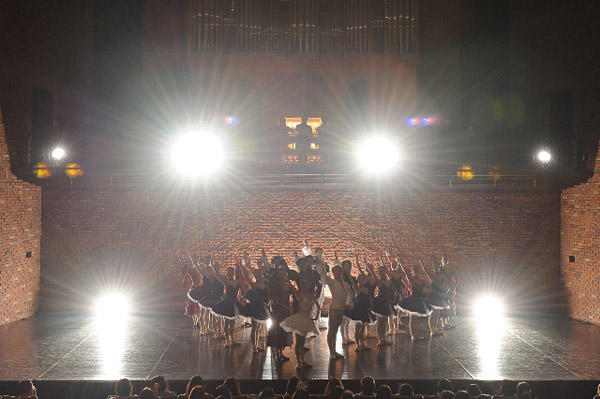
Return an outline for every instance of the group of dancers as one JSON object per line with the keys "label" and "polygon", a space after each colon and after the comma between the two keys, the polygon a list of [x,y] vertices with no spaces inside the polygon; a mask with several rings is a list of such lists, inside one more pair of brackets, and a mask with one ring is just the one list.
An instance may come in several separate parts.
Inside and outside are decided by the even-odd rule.
{"label": "group of dancers", "polygon": [[[361,263],[357,254],[354,259],[340,262],[335,252],[332,268],[324,259],[322,247],[312,250],[305,241],[301,256],[294,252],[296,270],[291,269],[282,256],[275,256],[269,261],[264,249],[254,268],[248,254],[244,251],[243,258],[235,261],[235,267],[228,267],[223,271],[220,264],[209,256],[181,259],[184,288],[187,292],[186,312],[203,335],[209,335],[215,339],[225,339],[225,348],[232,348],[241,345],[234,338],[235,319],[248,318],[251,322],[251,343],[255,353],[264,351],[266,346],[271,347],[275,360],[281,363],[289,359],[283,353],[284,348],[292,345],[292,334],[294,338],[294,351],[298,368],[311,367],[304,359],[306,339],[319,335],[319,321],[325,298],[326,286],[332,295],[328,311],[327,342],[331,360],[343,359],[343,355],[335,351],[337,335],[340,330],[344,345],[356,344],[355,351],[371,350],[367,343],[367,325],[376,324],[378,346],[390,345],[388,336],[399,333],[402,327],[407,327],[411,340],[426,339],[415,333],[414,318],[428,319],[429,338],[442,335],[444,329],[452,328],[450,318],[455,312],[455,297],[458,279],[448,266],[448,256],[444,256],[428,270],[420,258],[415,266],[405,266],[396,258],[392,260],[387,252],[377,268],[365,260]],[[354,341],[350,337],[350,323],[354,323]],[[408,317],[408,325],[403,325],[402,316]]]}

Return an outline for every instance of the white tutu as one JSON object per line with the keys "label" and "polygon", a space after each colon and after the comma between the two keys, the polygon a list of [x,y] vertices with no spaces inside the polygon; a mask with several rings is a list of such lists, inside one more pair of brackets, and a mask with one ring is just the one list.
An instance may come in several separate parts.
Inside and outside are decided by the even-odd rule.
{"label": "white tutu", "polygon": [[308,337],[315,336],[319,334],[319,330],[314,320],[311,319],[305,315],[300,313],[296,313],[282,320],[279,326],[288,332],[291,332]]}

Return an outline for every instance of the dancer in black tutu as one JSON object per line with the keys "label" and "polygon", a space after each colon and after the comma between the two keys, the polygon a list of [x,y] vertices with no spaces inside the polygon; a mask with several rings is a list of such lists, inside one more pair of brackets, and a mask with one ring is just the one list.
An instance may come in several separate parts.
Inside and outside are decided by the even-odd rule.
{"label": "dancer in black tutu", "polygon": [[272,322],[267,334],[267,346],[272,347],[273,353],[277,362],[283,362],[290,359],[283,355],[283,349],[287,346],[291,346],[292,342],[292,334],[287,332],[280,327],[280,322],[287,317],[291,315],[290,302],[290,297],[292,290],[291,284],[288,277],[287,264],[281,256],[273,257],[270,267],[267,261],[263,260],[263,266],[268,271],[268,284],[270,292],[271,302]]}
{"label": "dancer in black tutu", "polygon": [[414,334],[413,323],[414,317],[429,317],[431,310],[427,305],[425,300],[427,295],[426,290],[426,284],[418,278],[414,270],[414,268],[408,267],[406,271],[403,267],[402,269],[405,273],[406,277],[411,282],[412,292],[411,296],[402,299],[398,304],[398,308],[403,312],[409,314],[409,324],[408,326],[411,340],[415,341],[423,338]]}
{"label": "dancer in black tutu", "polygon": [[388,317],[395,315],[396,312],[394,306],[395,291],[392,283],[389,277],[388,271],[385,266],[380,266],[378,269],[379,278],[378,279],[373,268],[370,264],[366,263],[367,267],[370,272],[376,279],[377,293],[374,300],[373,312],[377,317],[377,326],[378,346],[390,345],[392,343],[386,339],[387,326],[388,322]]}
{"label": "dancer in black tutu", "polygon": [[260,269],[252,269],[250,266],[250,260],[248,254],[244,252],[245,265],[240,269],[248,282],[251,286],[250,290],[244,295],[247,302],[240,310],[242,315],[250,318],[252,322],[251,339],[254,353],[265,351],[265,345],[261,343],[263,335],[261,332],[265,327],[268,320],[271,316],[268,306],[270,299],[270,292],[263,273]]}
{"label": "dancer in black tutu", "polygon": [[[235,269],[232,267],[227,267],[225,276],[221,275],[216,266],[213,263],[212,267],[221,283],[225,286],[225,295],[222,300],[212,307],[212,315],[221,316],[224,320],[224,332],[226,341],[225,348],[228,348],[241,345],[240,343],[234,340],[234,325],[236,317],[240,315],[239,310],[241,306],[237,298],[241,288],[241,283],[235,279]],[[239,262],[236,267],[240,267]]]}
{"label": "dancer in black tutu", "polygon": [[446,310],[450,308],[449,303],[445,295],[447,291],[447,287],[445,275],[439,270],[434,273],[432,277],[429,276],[421,260],[418,260],[431,285],[431,289],[426,302],[428,306],[432,311],[428,321],[430,332],[430,336],[433,337],[443,335],[443,330],[441,329],[439,324],[440,314],[442,310]]}
{"label": "dancer in black tutu", "polygon": [[357,280],[357,285],[354,291],[355,293],[354,306],[345,312],[345,316],[346,320],[351,320],[355,322],[355,330],[354,335],[356,343],[355,351],[362,351],[372,349],[366,345],[367,337],[367,326],[376,322],[376,317],[372,312],[375,287],[375,282],[373,277],[365,274],[356,256],[356,263],[359,273]]}
{"label": "dancer in black tutu", "polygon": [[[211,317],[211,308],[222,299],[223,287],[222,283],[216,279],[216,276],[213,270],[205,265],[211,261],[208,258],[204,264],[199,257],[195,265],[191,256],[190,259],[195,269],[202,277],[202,285],[194,286],[188,293],[188,298],[198,304],[200,308],[200,316],[201,334],[204,335],[214,334],[214,338],[219,339],[224,337],[222,334],[222,326],[220,322],[220,318]],[[211,323],[213,328],[211,331]]]}

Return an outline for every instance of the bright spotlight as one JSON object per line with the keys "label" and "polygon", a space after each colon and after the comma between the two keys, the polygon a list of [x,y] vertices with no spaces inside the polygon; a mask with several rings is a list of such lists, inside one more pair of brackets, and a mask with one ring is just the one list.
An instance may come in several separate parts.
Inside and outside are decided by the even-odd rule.
{"label": "bright spotlight", "polygon": [[121,294],[117,293],[110,293],[102,296],[97,299],[95,305],[95,313],[96,321],[100,323],[108,323],[121,322],[126,320],[129,314],[129,302],[127,298]]}
{"label": "bright spotlight", "polygon": [[369,173],[381,173],[389,170],[396,165],[399,159],[399,154],[394,143],[384,137],[371,137],[361,143],[358,148],[358,156],[361,168]]}
{"label": "bright spotlight", "polygon": [[477,298],[473,305],[473,313],[475,317],[481,320],[493,321],[497,321],[502,319],[504,315],[504,307],[500,299],[494,296],[490,295],[486,295]]}
{"label": "bright spotlight", "polygon": [[57,147],[52,150],[51,155],[52,159],[56,160],[57,161],[61,160],[66,154],[66,152],[63,148],[59,147]]}
{"label": "bright spotlight", "polygon": [[552,155],[550,151],[546,149],[541,149],[543,150],[539,150],[536,156],[537,159],[540,163],[545,164],[549,163],[552,159]]}
{"label": "bright spotlight", "polygon": [[220,169],[224,161],[225,156],[222,144],[218,137],[209,132],[193,132],[181,136],[174,144],[171,151],[171,157],[178,171],[183,174],[189,176],[204,176],[212,174]]}

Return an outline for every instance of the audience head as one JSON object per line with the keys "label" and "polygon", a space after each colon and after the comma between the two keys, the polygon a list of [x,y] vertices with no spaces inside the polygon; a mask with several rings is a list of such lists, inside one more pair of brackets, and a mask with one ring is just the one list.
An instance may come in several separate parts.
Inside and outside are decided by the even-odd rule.
{"label": "audience head", "polygon": [[156,399],[156,396],[150,387],[146,387],[140,392],[139,397],[139,399]]}
{"label": "audience head", "polygon": [[186,387],[186,395],[189,395],[192,389],[196,386],[202,385],[203,381],[202,377],[198,375],[195,375],[190,378]]}
{"label": "audience head", "polygon": [[194,386],[193,386],[187,397],[187,399],[203,399],[206,397],[206,393],[205,388],[201,385],[196,385]]}
{"label": "audience head", "polygon": [[333,387],[330,393],[327,398],[330,399],[341,399],[344,392],[344,388],[341,386],[336,386],[334,387]]}
{"label": "audience head", "polygon": [[455,393],[449,390],[444,390],[439,393],[439,395],[440,399],[454,399],[455,397]]}
{"label": "audience head", "polygon": [[482,394],[480,387],[476,384],[470,384],[467,389],[467,391],[471,397],[476,397]]}
{"label": "audience head", "polygon": [[342,399],[353,399],[354,395],[352,391],[348,390],[345,390],[342,395]]}
{"label": "audience head", "polygon": [[131,396],[132,392],[132,386],[130,380],[126,378],[121,378],[123,379],[118,380],[115,386],[115,394],[120,397],[124,397]]}
{"label": "audience head", "polygon": [[456,392],[454,396],[455,399],[471,399],[471,395],[466,391],[464,390],[460,390]]}
{"label": "audience head", "polygon": [[399,395],[404,396],[412,396],[414,395],[414,391],[413,386],[407,383],[404,383],[400,385],[399,391]]}
{"label": "audience head", "polygon": [[228,391],[231,395],[232,396],[239,396],[241,395],[241,391],[239,385],[239,384],[235,377],[229,377],[224,380],[224,381],[222,385],[225,391]]}
{"label": "audience head", "polygon": [[272,388],[268,387],[265,387],[260,393],[258,397],[261,399],[275,398],[275,392]]}
{"label": "audience head", "polygon": [[343,388],[343,384],[339,378],[334,377],[329,379],[324,392],[325,395],[329,396],[334,387],[339,387]]}
{"label": "audience head", "polygon": [[478,399],[492,399],[492,395],[486,394],[483,394],[479,395]]}
{"label": "audience head", "polygon": [[155,394],[159,393],[163,393],[169,390],[168,384],[164,376],[155,376],[151,381],[152,386],[157,388],[156,389]]}
{"label": "audience head", "polygon": [[295,391],[292,396],[292,399],[309,399],[309,393],[307,390],[303,389],[299,389]]}
{"label": "audience head", "polygon": [[17,391],[17,396],[21,397],[25,397],[36,396],[35,388],[31,380],[22,380],[18,382]]}
{"label": "audience head", "polygon": [[515,387],[515,381],[509,379],[505,379],[501,381],[500,389],[500,393],[505,396],[511,396],[515,394],[516,392]]}
{"label": "audience head", "polygon": [[530,397],[531,389],[530,385],[526,382],[519,382],[516,388],[516,392],[518,396],[519,399],[527,399]]}
{"label": "audience head", "polygon": [[360,387],[361,393],[363,393],[369,395],[373,395],[375,392],[375,379],[369,375],[363,377],[360,381]]}
{"label": "audience head", "polygon": [[288,379],[286,389],[286,393],[291,395],[292,394],[297,390],[298,385],[300,381],[298,377],[297,376],[293,376]]}
{"label": "audience head", "polygon": [[376,398],[377,399],[392,399],[392,393],[391,388],[387,385],[382,385],[377,389]]}
{"label": "audience head", "polygon": [[451,391],[453,390],[453,386],[452,382],[448,379],[442,379],[437,382],[437,392],[440,393],[445,390]]}

